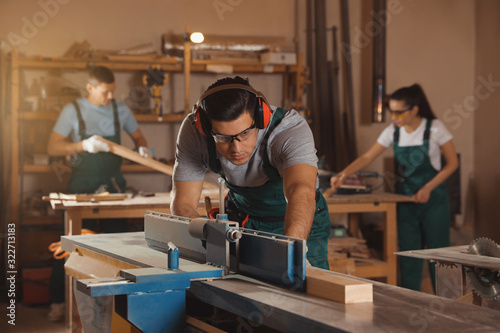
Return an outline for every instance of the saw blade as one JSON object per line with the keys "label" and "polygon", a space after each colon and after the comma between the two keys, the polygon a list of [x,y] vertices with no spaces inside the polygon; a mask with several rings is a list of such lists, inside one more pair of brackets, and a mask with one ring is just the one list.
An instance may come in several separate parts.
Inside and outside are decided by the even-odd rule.
{"label": "saw blade", "polygon": [[[500,295],[500,283],[499,272],[485,268],[477,267],[465,267],[465,271],[469,282],[474,290],[481,296],[487,299],[492,299]],[[469,247],[468,252],[470,254],[500,258],[500,250],[497,244],[493,241],[487,238],[479,238],[474,240]]]}

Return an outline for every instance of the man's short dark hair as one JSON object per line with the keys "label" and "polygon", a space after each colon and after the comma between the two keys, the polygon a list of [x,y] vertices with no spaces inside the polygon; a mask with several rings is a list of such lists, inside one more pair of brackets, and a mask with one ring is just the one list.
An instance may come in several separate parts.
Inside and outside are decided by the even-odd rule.
{"label": "man's short dark hair", "polygon": [[109,69],[107,67],[101,66],[94,66],[89,69],[89,78],[88,80],[91,85],[96,86],[102,83],[110,84],[115,82],[115,78],[113,72]]}
{"label": "man's short dark hair", "polygon": [[[208,96],[202,101],[201,106],[209,120],[224,121],[232,121],[238,118],[246,111],[247,111],[253,119],[257,101],[255,94],[242,89],[229,89],[214,93]],[[239,84],[251,87],[247,79],[237,76],[233,77],[227,77],[218,80],[209,87],[206,91],[219,86],[231,84]]]}

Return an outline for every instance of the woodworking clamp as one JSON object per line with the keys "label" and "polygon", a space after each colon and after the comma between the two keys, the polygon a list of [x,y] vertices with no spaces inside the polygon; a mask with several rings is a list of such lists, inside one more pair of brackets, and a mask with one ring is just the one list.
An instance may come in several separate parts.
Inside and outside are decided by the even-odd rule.
{"label": "woodworking clamp", "polygon": [[115,296],[115,311],[143,332],[178,332],[183,330],[185,318],[185,294],[192,280],[220,279],[229,274],[238,273],[294,290],[305,291],[306,265],[306,244],[304,240],[247,229],[240,228],[237,222],[228,221],[226,214],[218,214],[216,219],[197,218],[193,219],[155,212],[148,211],[144,221],[146,242],[149,247],[167,254],[165,268],[150,267],[120,270],[118,277],[77,280],[76,287],[80,295],[97,299],[110,296]]}

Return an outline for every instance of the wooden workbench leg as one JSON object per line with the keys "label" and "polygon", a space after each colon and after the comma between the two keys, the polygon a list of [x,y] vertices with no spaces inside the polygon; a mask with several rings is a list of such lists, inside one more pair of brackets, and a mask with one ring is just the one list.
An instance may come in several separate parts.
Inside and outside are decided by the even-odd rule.
{"label": "wooden workbench leg", "polygon": [[65,235],[79,235],[81,234],[82,224],[81,212],[78,210],[65,210],[65,216],[64,223],[65,221],[64,231]]}
{"label": "wooden workbench leg", "polygon": [[350,235],[355,238],[363,239],[363,236],[359,227],[360,215],[359,213],[348,213],[348,224],[349,222],[348,228]]}
{"label": "wooden workbench leg", "polygon": [[387,272],[387,283],[393,285],[397,285],[397,261],[394,252],[397,252],[397,222],[396,203],[387,203],[386,218],[386,224],[384,230],[384,258],[388,265]]}
{"label": "wooden workbench leg", "polygon": [[[69,332],[81,332],[81,326],[76,305],[75,296],[73,290],[73,278],[68,275],[65,275],[65,282],[66,280],[65,289],[66,317],[66,325],[69,326]],[[80,211],[65,210],[64,229],[64,235],[77,235],[81,234],[82,224],[82,220]]]}
{"label": "wooden workbench leg", "polygon": [[81,323],[77,305],[74,291],[75,289],[76,279],[66,274],[66,305],[67,303],[66,310],[66,326],[69,327],[69,332],[74,333],[82,333],[82,325]]}

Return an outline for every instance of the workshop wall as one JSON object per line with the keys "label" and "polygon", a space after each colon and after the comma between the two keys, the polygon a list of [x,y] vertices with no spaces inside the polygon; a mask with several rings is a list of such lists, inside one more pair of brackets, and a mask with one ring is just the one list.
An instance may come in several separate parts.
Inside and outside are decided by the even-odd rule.
{"label": "workshop wall", "polygon": [[476,207],[475,223],[476,227],[475,232],[476,236],[488,237],[500,244],[500,225],[498,221],[498,210],[500,206],[500,132],[497,127],[500,122],[500,114],[498,110],[500,103],[500,95],[499,91],[500,81],[500,46],[498,42],[500,38],[500,28],[499,24],[500,2],[496,1],[481,0],[476,2],[476,23],[477,37],[475,46],[476,52],[476,68],[474,93],[469,96],[468,100],[464,102],[468,107],[458,120],[474,122],[474,173],[477,195],[474,199]]}
{"label": "workshop wall", "polygon": [[[156,50],[160,49],[161,34],[170,32],[182,34],[188,24],[192,31],[199,30],[207,34],[284,36],[288,42],[293,43],[296,32],[301,52],[305,53],[305,0],[251,0],[216,0],[212,1],[198,0],[101,1],[95,0],[31,0],[25,1],[5,0],[0,3],[1,18],[0,35],[5,41],[16,35],[20,37],[20,49],[25,55],[62,56],[73,43],[86,40],[96,49],[118,50],[150,42]],[[473,115],[456,128],[445,119],[448,111],[473,93],[475,77],[474,30],[474,2],[467,0],[388,0],[387,45],[387,92],[417,82],[423,86],[438,117],[443,120],[453,134],[456,146],[462,157],[462,184],[467,184],[468,175],[473,171]],[[356,48],[352,55],[358,152],[362,153],[370,147],[387,124],[368,124],[360,121],[370,111],[371,92],[365,88],[371,86],[371,73],[367,64],[370,60],[371,47],[365,38],[371,34],[366,19],[373,19],[370,1],[353,0],[348,2],[350,9],[351,41]],[[148,141],[161,157],[173,158],[173,144],[178,125],[156,125],[140,124]],[[183,109],[183,75],[174,75],[165,88],[165,113]],[[255,74],[250,78],[255,87],[266,94],[272,104],[281,105],[281,78]],[[130,184],[140,184],[154,190],[167,188],[170,182],[163,175],[127,175]],[[221,75],[197,75],[191,79],[191,102],[193,103],[208,85]],[[137,82],[137,78],[129,74],[118,74],[117,98],[124,99]],[[340,26],[339,1],[327,1],[327,26]],[[383,159],[378,159],[368,170],[383,173]],[[75,74],[64,77],[82,86],[82,78]],[[298,9],[298,27],[295,23],[296,5]],[[41,19],[44,12],[48,13],[46,22]],[[387,151],[386,156],[392,156],[392,151]],[[462,186],[463,199],[466,186]]]}
{"label": "workshop wall", "polygon": [[459,225],[463,223],[463,212],[469,175],[473,170],[473,146],[470,138],[474,131],[472,117],[462,122],[459,126],[453,121],[452,114],[456,112],[456,106],[463,103],[464,99],[472,94],[475,80],[474,65],[475,56],[474,51],[475,32],[474,27],[474,1],[441,0],[437,1],[421,0],[417,1],[401,1],[402,10],[394,18],[388,27],[387,64],[387,80],[389,93],[402,86],[407,86],[417,82],[421,84],[437,117],[441,120],[452,134],[455,147],[460,156],[462,215],[457,217],[456,221]]}

